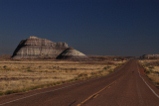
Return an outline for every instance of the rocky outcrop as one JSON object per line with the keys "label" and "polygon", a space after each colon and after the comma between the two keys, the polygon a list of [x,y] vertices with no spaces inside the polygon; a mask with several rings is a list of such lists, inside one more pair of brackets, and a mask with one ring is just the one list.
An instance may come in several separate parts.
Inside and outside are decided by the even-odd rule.
{"label": "rocky outcrop", "polygon": [[25,58],[23,59],[34,58],[56,58],[61,52],[67,48],[68,48],[68,44],[63,42],[60,42],[56,43],[46,39],[39,38],[34,36],[30,36],[28,39],[24,40],[21,41],[18,46],[15,50],[12,56],[13,59],[21,59]]}
{"label": "rocky outcrop", "polygon": [[140,57],[143,59],[158,59],[159,58],[159,54],[145,54]]}
{"label": "rocky outcrop", "polygon": [[56,59],[60,59],[73,60],[88,60],[88,57],[86,55],[79,51],[75,49],[71,48],[68,48],[62,52]]}

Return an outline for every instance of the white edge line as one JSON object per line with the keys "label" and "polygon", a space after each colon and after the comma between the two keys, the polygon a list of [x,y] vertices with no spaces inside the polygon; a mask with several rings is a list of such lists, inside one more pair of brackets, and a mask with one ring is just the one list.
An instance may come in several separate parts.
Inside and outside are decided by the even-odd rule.
{"label": "white edge line", "polygon": [[[7,102],[0,104],[0,106],[11,103],[17,101],[27,98],[31,97],[42,94],[50,92],[52,92],[62,89],[67,88],[71,86],[80,84],[88,82],[89,80],[82,82],[73,84],[63,87],[56,89],[44,92],[38,93],[31,95],[27,96],[17,99]],[[98,79],[98,78],[97,77],[97,79]]]}
{"label": "white edge line", "polygon": [[148,84],[141,75],[139,71],[139,69],[137,65],[137,69],[140,77],[147,86],[153,93],[158,99],[159,97],[159,96]]}

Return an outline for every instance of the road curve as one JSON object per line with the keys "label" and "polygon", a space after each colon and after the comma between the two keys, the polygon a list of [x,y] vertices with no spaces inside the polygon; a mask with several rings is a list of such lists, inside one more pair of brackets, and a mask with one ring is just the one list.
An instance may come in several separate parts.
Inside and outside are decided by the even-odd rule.
{"label": "road curve", "polygon": [[44,89],[32,91],[27,93],[21,93],[4,96],[0,97],[0,106],[159,106],[159,89],[156,88],[149,80],[144,73],[144,69],[140,66],[137,60],[131,60],[119,68],[113,73],[107,76],[99,78],[92,79],[85,81],[79,81],[72,83]]}

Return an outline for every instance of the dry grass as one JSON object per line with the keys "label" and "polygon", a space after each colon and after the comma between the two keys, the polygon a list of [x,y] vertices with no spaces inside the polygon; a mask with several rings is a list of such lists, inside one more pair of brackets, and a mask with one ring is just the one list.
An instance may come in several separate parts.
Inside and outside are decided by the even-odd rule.
{"label": "dry grass", "polygon": [[78,80],[85,79],[92,77],[101,76],[106,75],[112,72],[113,72],[114,68],[115,68],[123,63],[124,62],[118,61],[96,62],[81,62],[61,61],[0,61],[0,95],[11,94],[11,93],[22,92],[34,89],[47,87],[52,86],[59,84],[65,83],[65,82]]}
{"label": "dry grass", "polygon": [[159,86],[159,60],[140,60],[140,62],[143,66],[145,68],[145,72],[147,75],[153,82],[158,88]]}

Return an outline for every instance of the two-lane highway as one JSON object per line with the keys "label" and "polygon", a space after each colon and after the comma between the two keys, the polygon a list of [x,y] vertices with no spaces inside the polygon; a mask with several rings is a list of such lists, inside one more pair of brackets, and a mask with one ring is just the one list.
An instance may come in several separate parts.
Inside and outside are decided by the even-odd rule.
{"label": "two-lane highway", "polygon": [[87,80],[88,81],[79,81],[74,83],[61,85],[61,86],[54,87],[30,92],[26,93],[16,94],[0,97],[0,106],[159,106],[159,91],[148,79],[143,73],[143,69],[136,60],[131,60],[124,65],[118,69],[113,73],[105,77]]}

